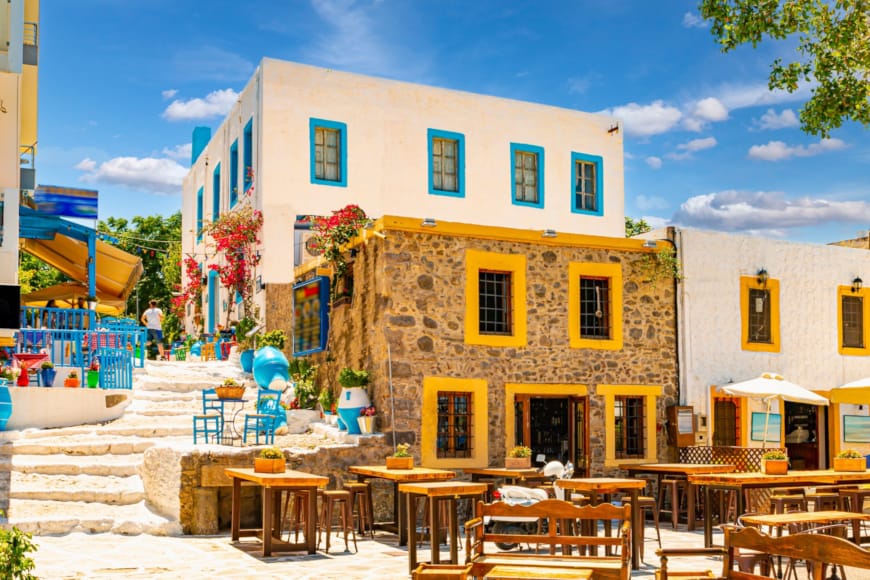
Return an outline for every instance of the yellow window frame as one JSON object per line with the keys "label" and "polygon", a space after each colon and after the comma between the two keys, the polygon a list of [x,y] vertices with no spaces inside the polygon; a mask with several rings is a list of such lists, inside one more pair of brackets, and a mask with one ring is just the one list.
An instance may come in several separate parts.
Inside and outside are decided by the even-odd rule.
{"label": "yellow window frame", "polygon": [[[870,324],[870,312],[868,297],[870,294],[870,290],[862,288],[857,292],[853,292],[851,286],[839,286],[837,293],[837,341],[839,354],[849,356],[866,356],[870,355],[870,341],[868,341],[868,324]],[[853,347],[845,347],[843,344],[843,318],[842,305],[844,296],[863,298],[863,348]]]}
{"label": "yellow window frame", "polygon": [[[657,461],[657,431],[658,417],[656,411],[656,398],[662,395],[663,387],[651,385],[597,385],[596,393],[604,397],[605,407],[605,456],[604,467],[613,467],[623,464],[637,464]],[[645,456],[641,458],[617,458],[615,448],[615,398],[618,396],[644,397],[645,436]]]}
{"label": "yellow window frame", "polygon": [[[780,288],[779,280],[769,279],[763,284],[759,282],[756,276],[741,276],[740,280],[741,350],[757,352],[780,352],[781,348],[780,335],[780,306],[779,302]],[[749,331],[749,292],[753,289],[765,289],[769,291],[770,309],[771,343],[750,342],[748,337]]]}
{"label": "yellow window frame", "polygon": [[[506,254],[473,250],[466,250],[465,323],[465,343],[490,346],[513,347],[523,347],[527,345],[527,302],[526,279],[526,256],[519,254]],[[511,313],[513,324],[511,335],[502,335],[480,334],[479,329],[479,274],[480,270],[485,270],[510,273],[512,290],[511,295]]]}
{"label": "yellow window frame", "polygon": [[[622,268],[620,264],[589,263],[571,262],[569,266],[569,294],[568,298],[569,342],[571,348],[582,348],[602,350],[621,350],[623,346],[623,285]],[[583,277],[609,278],[611,304],[610,311],[611,339],[582,339],[580,324],[581,313],[580,300],[580,282]]]}
{"label": "yellow window frame", "polygon": [[[488,412],[487,381],[483,379],[470,379],[439,377],[429,377],[423,378],[423,393],[421,443],[421,456],[422,464],[428,467],[443,468],[484,467],[488,466]],[[439,391],[462,392],[472,393],[473,401],[473,446],[470,458],[437,458],[437,437],[438,395]]]}

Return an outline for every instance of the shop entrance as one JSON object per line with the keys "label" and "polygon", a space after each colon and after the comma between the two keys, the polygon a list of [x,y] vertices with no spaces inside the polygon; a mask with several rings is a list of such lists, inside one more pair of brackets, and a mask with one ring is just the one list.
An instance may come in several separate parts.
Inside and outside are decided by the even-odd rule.
{"label": "shop entrance", "polygon": [[824,415],[819,413],[819,406],[797,403],[785,402],[784,406],[785,442],[792,469],[799,470],[814,470],[819,468],[820,450],[825,448],[824,433]]}
{"label": "shop entrance", "polygon": [[540,455],[544,455],[547,461],[556,460],[566,463],[569,459],[575,466],[575,477],[584,477],[588,475],[589,460],[588,449],[588,435],[586,427],[587,397],[541,396],[516,393],[514,401],[515,411],[514,440],[517,445],[524,445],[531,448],[533,461]]}

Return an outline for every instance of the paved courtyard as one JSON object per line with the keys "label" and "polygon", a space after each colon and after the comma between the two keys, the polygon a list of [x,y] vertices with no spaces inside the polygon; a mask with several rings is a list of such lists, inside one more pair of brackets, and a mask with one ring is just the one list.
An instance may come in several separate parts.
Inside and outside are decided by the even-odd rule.
{"label": "paved courtyard", "polygon": [[[386,580],[408,578],[407,549],[397,547],[396,535],[378,531],[374,539],[358,539],[359,553],[343,552],[343,542],[334,538],[330,554],[319,552],[314,555],[284,555],[268,558],[259,555],[253,539],[243,539],[242,543],[234,545],[228,535],[167,537],[145,535],[129,536],[110,534],[91,535],[76,533],[60,536],[46,536],[34,538],[40,546],[34,557],[37,564],[36,573],[41,579],[102,578],[212,579],[217,577],[229,579],[266,578],[335,580],[342,579]],[[666,547],[699,547],[704,544],[701,532],[674,531],[662,528],[662,540]],[[644,567],[632,574],[633,578],[653,578],[658,562],[654,552],[657,546],[653,528],[647,526]],[[719,571],[721,564],[717,559],[683,559],[679,563],[695,569],[703,567]],[[428,544],[423,544],[422,560],[428,558]],[[849,580],[861,580],[850,575]]]}

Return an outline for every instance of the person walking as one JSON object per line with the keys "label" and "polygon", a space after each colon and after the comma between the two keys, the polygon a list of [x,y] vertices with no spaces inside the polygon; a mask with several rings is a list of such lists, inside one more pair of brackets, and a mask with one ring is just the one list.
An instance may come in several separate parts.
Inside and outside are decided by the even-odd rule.
{"label": "person walking", "polygon": [[163,312],[157,305],[157,300],[150,300],[148,309],[142,314],[141,319],[142,323],[145,324],[147,331],[147,340],[150,342],[157,342],[159,354],[161,360],[165,359],[163,343],[162,324],[163,316]]}

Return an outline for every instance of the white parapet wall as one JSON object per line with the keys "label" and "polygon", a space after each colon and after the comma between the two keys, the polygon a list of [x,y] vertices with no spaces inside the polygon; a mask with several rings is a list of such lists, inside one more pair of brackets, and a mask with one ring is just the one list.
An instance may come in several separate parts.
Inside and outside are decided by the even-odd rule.
{"label": "white parapet wall", "polygon": [[105,422],[120,417],[132,401],[132,390],[126,389],[73,388],[57,387],[47,388],[41,387],[8,387],[12,404],[12,411],[5,430],[64,427]]}

